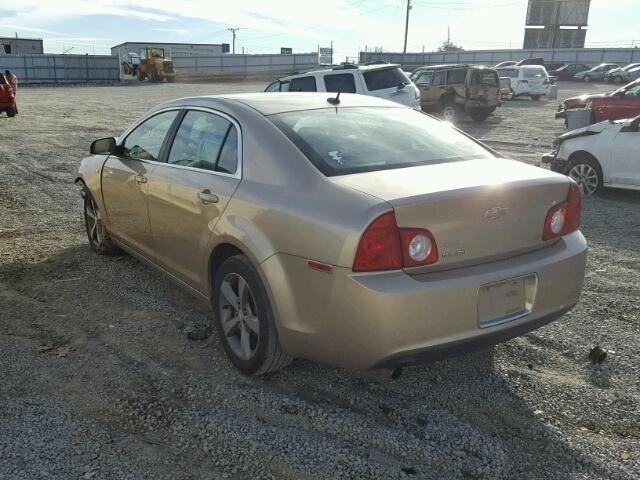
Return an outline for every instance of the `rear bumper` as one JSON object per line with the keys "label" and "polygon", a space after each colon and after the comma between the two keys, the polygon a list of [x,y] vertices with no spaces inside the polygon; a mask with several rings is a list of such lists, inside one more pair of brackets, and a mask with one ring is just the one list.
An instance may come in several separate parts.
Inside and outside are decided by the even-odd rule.
{"label": "rear bumper", "polygon": [[380,361],[374,368],[392,368],[427,363],[441,360],[465,354],[503,342],[522,335],[548,324],[562,316],[574,307],[570,307],[544,316],[526,323],[520,324],[512,328],[491,333],[478,337],[474,337],[412,351],[403,352]]}
{"label": "rear bumper", "polygon": [[[332,274],[310,270],[302,258],[280,254],[270,257],[261,266],[277,320],[278,332],[283,349],[294,357],[305,358],[340,367],[360,369],[401,365],[459,354],[514,337],[559,317],[577,303],[583,283],[586,258],[586,242],[579,230],[540,250],[515,257],[485,264],[411,276],[401,271],[356,274],[347,268],[335,267]],[[535,298],[530,313],[493,326],[481,328],[478,319],[478,289],[484,285],[531,274],[537,275]]]}

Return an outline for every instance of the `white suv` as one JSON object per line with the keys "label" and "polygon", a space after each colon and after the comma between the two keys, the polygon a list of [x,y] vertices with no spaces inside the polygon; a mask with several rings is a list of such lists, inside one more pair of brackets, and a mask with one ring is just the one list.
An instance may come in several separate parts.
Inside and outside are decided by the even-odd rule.
{"label": "white suv", "polygon": [[527,65],[525,66],[516,66],[496,69],[497,73],[500,78],[509,77],[511,82],[511,93],[513,97],[524,96],[529,96],[534,100],[539,100],[541,96],[548,95],[551,88],[549,76],[544,66],[535,65]]}
{"label": "white suv", "polygon": [[417,110],[421,110],[420,101],[420,91],[397,64],[373,64],[361,66],[346,64],[330,69],[297,73],[280,79],[266,86],[265,92],[331,92],[354,93],[379,97],[396,102]]}

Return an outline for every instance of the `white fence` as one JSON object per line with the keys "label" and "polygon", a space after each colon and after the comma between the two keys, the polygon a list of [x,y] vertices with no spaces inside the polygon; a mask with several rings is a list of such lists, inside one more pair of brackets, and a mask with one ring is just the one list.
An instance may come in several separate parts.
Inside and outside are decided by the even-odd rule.
{"label": "white fence", "polygon": [[117,57],[109,56],[72,55],[34,54],[32,55],[0,55],[0,71],[8,69],[16,75],[21,84],[59,82],[91,82],[120,81],[120,70]]}
{"label": "white fence", "polygon": [[193,73],[219,73],[223,72],[241,74],[280,73],[290,73],[320,66],[318,53],[310,53],[308,54],[298,54],[284,55],[280,54],[248,55],[242,55],[226,54],[219,56],[174,57],[173,59],[178,75]]}
{"label": "white fence", "polygon": [[410,68],[425,65],[460,63],[494,65],[503,61],[513,60],[517,61],[525,58],[540,57],[548,63],[581,63],[594,66],[604,62],[617,63],[623,65],[630,63],[640,62],[640,49],[632,48],[625,49],[621,48],[595,49],[589,48],[581,49],[554,49],[514,50],[509,49],[501,50],[484,50],[453,52],[404,53],[371,52],[360,52],[360,63],[364,63],[376,61],[383,61],[400,64],[406,68]]}

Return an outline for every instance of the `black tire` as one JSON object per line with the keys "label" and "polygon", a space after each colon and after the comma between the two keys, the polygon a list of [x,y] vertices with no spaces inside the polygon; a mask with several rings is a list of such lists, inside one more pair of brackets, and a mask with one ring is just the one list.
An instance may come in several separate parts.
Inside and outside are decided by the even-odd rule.
{"label": "black tire", "polygon": [[[234,366],[247,375],[261,375],[280,370],[293,360],[281,348],[279,341],[274,317],[268,296],[260,276],[247,257],[242,254],[230,257],[224,261],[216,273],[213,288],[212,303],[214,323],[224,349]],[[233,350],[223,330],[221,315],[221,292],[223,281],[229,274],[236,275],[242,278],[247,284],[253,297],[259,328],[255,351],[249,359],[240,358]]]}
{"label": "black tire", "polygon": [[[84,194],[84,210],[85,228],[90,246],[98,255],[111,255],[119,252],[119,248],[114,245],[108,232],[102,221],[97,205],[89,191],[85,189]],[[98,214],[96,217],[96,229],[99,229],[100,233],[98,236],[94,234],[92,220],[89,212],[92,207]]]}
{"label": "black tire", "polygon": [[444,120],[449,122],[453,124],[459,120],[461,116],[461,112],[459,107],[454,103],[456,101],[448,100],[442,103],[441,109]]}
{"label": "black tire", "polygon": [[603,176],[602,169],[598,161],[590,155],[586,153],[582,153],[573,156],[569,162],[564,172],[564,174],[571,177],[571,173],[574,167],[578,167],[581,165],[585,165],[590,167],[596,172],[597,180],[597,185],[594,191],[590,192],[585,191],[581,186],[581,189],[584,195],[589,195],[598,193],[602,190],[603,182]]}
{"label": "black tire", "polygon": [[584,82],[590,82],[592,79],[590,75],[585,75],[583,79]]}
{"label": "black tire", "polygon": [[470,111],[470,115],[473,121],[478,122],[483,122],[489,117],[490,113],[491,112],[487,109],[473,109]]}
{"label": "black tire", "polygon": [[146,76],[144,72],[139,69],[138,70],[136,76],[137,80],[140,81],[144,81]]}
{"label": "black tire", "polygon": [[155,68],[151,68],[148,73],[148,76],[150,81],[155,83],[160,81],[160,78],[158,73]]}
{"label": "black tire", "polygon": [[170,83],[175,83],[177,78],[176,76],[167,76],[166,79],[167,82]]}
{"label": "black tire", "polygon": [[614,83],[619,84],[623,83],[623,79],[620,75],[614,77]]}
{"label": "black tire", "polygon": [[531,99],[534,101],[539,101],[541,97],[540,95],[531,95]]}
{"label": "black tire", "polygon": [[15,116],[17,112],[16,108],[11,108],[7,109],[7,116],[10,117],[15,117]]}

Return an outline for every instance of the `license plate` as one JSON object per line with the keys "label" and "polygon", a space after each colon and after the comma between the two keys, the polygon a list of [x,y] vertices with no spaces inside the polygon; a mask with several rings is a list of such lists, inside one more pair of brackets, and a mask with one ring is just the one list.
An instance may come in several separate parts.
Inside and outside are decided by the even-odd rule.
{"label": "license plate", "polygon": [[530,313],[537,288],[537,278],[534,274],[485,285],[479,288],[477,301],[478,311],[478,320],[480,328],[485,328],[514,320]]}

